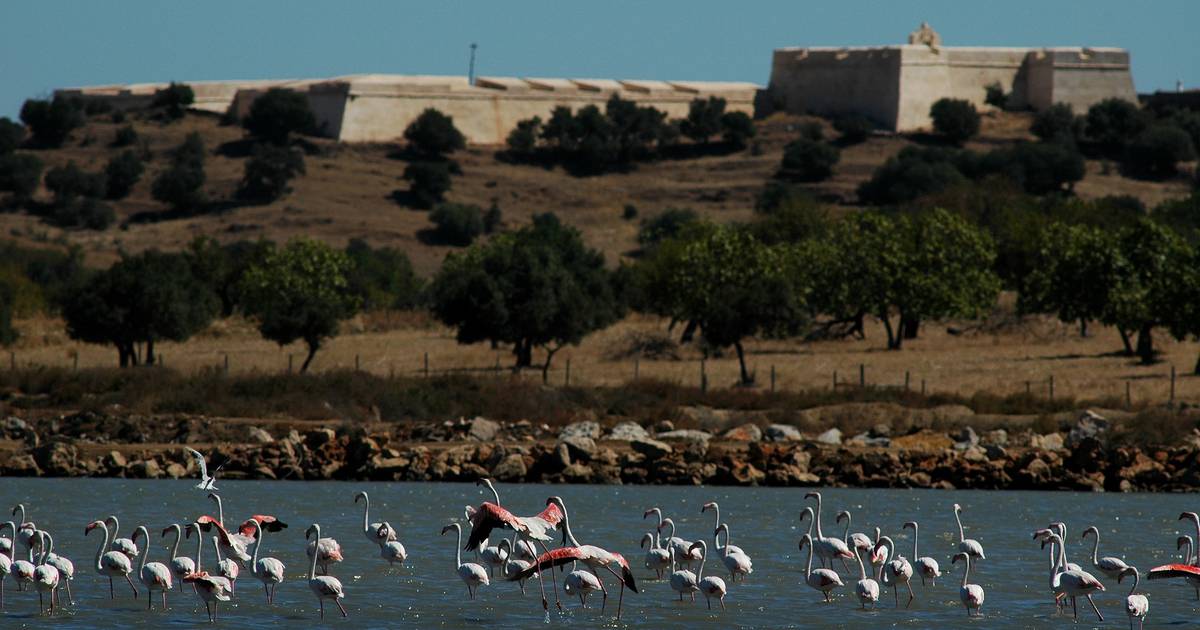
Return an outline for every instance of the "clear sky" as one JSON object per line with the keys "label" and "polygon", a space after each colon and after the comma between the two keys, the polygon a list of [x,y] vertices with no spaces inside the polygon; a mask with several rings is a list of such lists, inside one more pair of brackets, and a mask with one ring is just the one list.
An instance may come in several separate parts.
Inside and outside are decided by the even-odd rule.
{"label": "clear sky", "polygon": [[15,117],[24,98],[47,96],[54,87],[152,81],[323,77],[351,73],[466,74],[469,43],[479,43],[477,73],[491,75],[752,81],[767,83],[773,47],[897,44],[924,19],[940,32],[946,45],[1015,46],[1115,46],[1131,49],[1137,90],[1174,89],[1177,78],[1188,87],[1200,87],[1199,0],[1093,0],[1088,2],[1059,0],[869,0],[742,2],[707,0],[504,1],[294,0],[112,0],[6,0],[0,8],[0,116]]}

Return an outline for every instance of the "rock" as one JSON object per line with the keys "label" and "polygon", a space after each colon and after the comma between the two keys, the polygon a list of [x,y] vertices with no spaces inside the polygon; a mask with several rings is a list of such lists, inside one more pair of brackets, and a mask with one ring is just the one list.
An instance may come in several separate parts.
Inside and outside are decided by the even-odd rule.
{"label": "rock", "polygon": [[712,435],[706,432],[697,430],[681,429],[683,430],[675,430],[664,432],[657,434],[656,438],[660,440],[683,441],[697,441],[706,442],[711,439]]}
{"label": "rock", "polygon": [[675,427],[673,421],[665,419],[656,423],[654,427],[654,432],[657,433],[668,432],[674,430]]}
{"label": "rock", "polygon": [[1100,439],[1103,433],[1107,432],[1111,424],[1109,420],[1089,410],[1084,410],[1069,432],[1066,441],[1068,447],[1073,448],[1087,438]]}
{"label": "rock", "polygon": [[187,471],[184,466],[176,462],[173,462],[166,467],[165,472],[167,476],[173,479],[179,479],[187,476]]}
{"label": "rock", "polygon": [[123,471],[128,465],[125,457],[118,451],[113,450],[108,453],[104,461],[106,467],[112,472]]}
{"label": "rock", "polygon": [[816,436],[816,441],[823,444],[836,445],[840,445],[842,442],[842,432],[836,428],[832,428]]}
{"label": "rock", "polygon": [[649,437],[649,433],[640,425],[634,422],[625,421],[620,423],[613,427],[605,439],[616,441],[632,441],[636,439],[645,439]]}
{"label": "rock", "polygon": [[755,424],[749,423],[730,429],[721,436],[725,439],[734,441],[757,442],[763,439],[763,431]]}
{"label": "rock", "polygon": [[888,437],[872,437],[869,433],[863,432],[845,441],[844,444],[848,446],[888,448],[891,444],[891,439]]}
{"label": "rock", "polygon": [[601,428],[598,422],[589,420],[569,424],[560,431],[559,436],[560,440],[573,437],[582,437],[594,440],[601,438]]}
{"label": "rock", "polygon": [[595,454],[597,449],[595,441],[589,437],[574,435],[565,437],[560,439],[559,444],[567,446],[572,461],[578,460],[589,461]]}
{"label": "rock", "polygon": [[75,473],[77,454],[75,447],[62,442],[53,442],[44,445],[34,450],[33,455],[40,469],[46,474],[53,476],[67,476]]}
{"label": "rock", "polygon": [[965,450],[971,447],[979,444],[979,438],[973,427],[966,426],[950,434],[951,439],[954,439],[956,450]]}
{"label": "rock", "polygon": [[642,439],[640,440],[632,440],[630,443],[631,448],[636,452],[645,456],[647,460],[656,460],[665,457],[673,452],[673,447],[665,442],[652,439]]}
{"label": "rock", "polygon": [[977,463],[981,463],[989,461],[989,459],[984,449],[976,445],[971,445],[962,450],[961,456],[964,460]]}
{"label": "rock", "polygon": [[553,472],[559,472],[563,470],[572,463],[569,447],[566,444],[560,443],[543,458],[546,463],[546,467]]}
{"label": "rock", "polygon": [[527,471],[527,467],[523,456],[517,453],[513,453],[503,458],[491,471],[491,476],[500,481],[511,482],[522,481],[526,477]]}
{"label": "rock", "polygon": [[766,439],[771,442],[794,441],[802,440],[803,436],[797,428],[791,425],[779,424],[773,424],[768,426],[764,433]]}
{"label": "rock", "polygon": [[269,444],[275,441],[273,437],[270,433],[263,429],[258,427],[250,427],[248,430],[248,441],[252,443],[263,444]]}
{"label": "rock", "polygon": [[477,417],[471,420],[467,434],[469,439],[481,442],[489,442],[495,440],[500,430],[500,425],[496,422],[487,419],[482,417]]}
{"label": "rock", "polygon": [[1009,458],[1007,451],[1000,445],[994,443],[990,443],[983,447],[983,448],[988,460],[997,461],[1005,461]]}
{"label": "rock", "polygon": [[573,463],[565,468],[562,473],[564,481],[571,483],[589,483],[593,476],[591,468],[586,465],[577,463]]}
{"label": "rock", "polygon": [[322,428],[313,430],[307,432],[304,437],[304,443],[310,449],[316,450],[325,444],[334,441],[336,437],[336,433],[333,429],[327,428]]}
{"label": "rock", "polygon": [[892,427],[887,423],[881,423],[874,424],[870,431],[870,437],[876,438],[883,437],[890,437],[892,433]]}
{"label": "rock", "polygon": [[152,458],[147,460],[135,462],[128,467],[134,477],[146,479],[156,479],[162,476],[162,471],[158,461]]}
{"label": "rock", "polygon": [[267,479],[274,480],[278,478],[274,470],[270,467],[261,463],[253,470],[256,476],[261,479]]}
{"label": "rock", "polygon": [[997,429],[995,430],[989,431],[982,436],[981,442],[986,445],[991,445],[1003,447],[1008,445],[1009,440],[1007,431],[1003,429]]}
{"label": "rock", "polygon": [[3,466],[4,475],[9,476],[39,476],[41,473],[32,455],[28,454],[13,456]]}
{"label": "rock", "polygon": [[1022,472],[1036,483],[1043,483],[1048,480],[1051,474],[1050,466],[1045,462],[1040,459],[1034,458],[1029,463]]}
{"label": "rock", "polygon": [[1052,433],[1044,435],[1034,434],[1030,436],[1030,447],[1050,451],[1056,451],[1064,449],[1064,440],[1061,433]]}
{"label": "rock", "polygon": [[766,474],[749,463],[743,462],[735,462],[731,467],[730,473],[734,480],[740,485],[759,485],[766,480]]}

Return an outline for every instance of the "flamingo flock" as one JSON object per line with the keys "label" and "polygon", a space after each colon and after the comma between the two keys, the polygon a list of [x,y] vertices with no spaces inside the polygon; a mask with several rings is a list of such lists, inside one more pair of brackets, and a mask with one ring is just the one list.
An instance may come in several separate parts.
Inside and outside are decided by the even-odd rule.
{"label": "flamingo flock", "polygon": [[[518,516],[503,504],[492,479],[477,482],[491,496],[442,528],[442,536],[453,532],[454,575],[464,583],[470,601],[502,582],[517,582],[522,595],[529,580],[538,580],[543,610],[549,611],[550,593],[559,611],[573,598],[585,610],[591,598],[600,598],[599,614],[604,615],[615,588],[616,620],[622,617],[626,589],[632,595],[647,594],[647,585],[661,580],[677,605],[691,605],[702,595],[708,610],[727,611],[726,601],[756,575],[749,552],[733,543],[730,531],[753,523],[730,523],[716,502],[705,502],[694,519],[653,506],[643,511],[640,522],[653,518],[651,528],[640,536],[639,552],[646,577],[636,578],[630,561],[617,550],[595,544],[594,523],[575,522],[563,496],[550,496],[528,516]],[[208,621],[217,622],[221,606],[242,598],[236,583],[250,579],[262,584],[265,605],[275,606],[277,589],[287,581],[286,565],[270,548],[289,544],[277,534],[288,526],[272,515],[255,514],[230,529],[226,525],[223,498],[209,491],[217,516],[202,514],[163,527],[152,541],[147,524],[137,524],[128,538],[120,536],[120,521],[116,515],[98,515],[83,530],[98,546],[85,572],[107,580],[110,600],[126,585],[135,600],[145,595],[147,611],[168,609],[169,599],[194,595],[203,603]],[[839,535],[826,535],[822,521],[823,495],[812,490],[799,512],[797,579],[831,605],[844,595],[858,608],[871,611],[890,606],[882,597],[891,589],[894,609],[907,609],[923,598],[933,604],[945,598],[935,591],[944,572],[937,558],[919,555],[919,523],[905,520],[896,531],[874,526],[872,535],[852,531],[852,511],[838,510],[835,521],[846,528]],[[1103,623],[1100,601],[1109,589],[1131,582],[1123,607],[1131,628],[1143,626],[1150,612],[1150,599],[1141,590],[1142,580],[1181,579],[1200,596],[1200,515],[1186,511],[1178,518],[1196,531],[1175,540],[1183,561],[1157,566],[1144,573],[1121,557],[1101,554],[1101,528],[1089,525],[1076,540],[1092,543],[1081,564],[1069,561],[1067,523],[1057,520],[1034,530],[1032,537],[1046,555],[1045,584],[1056,614],[1078,619],[1081,602]],[[0,523],[0,612],[6,608],[5,582],[12,581],[18,591],[37,592],[39,612],[52,616],[63,607],[62,594],[74,606],[75,563],[55,551],[54,535],[32,522],[23,503],[11,510],[17,520]],[[389,566],[406,564],[409,558],[398,531],[386,520],[372,520],[369,494],[356,492],[352,504],[362,506],[361,533],[377,552],[370,554],[356,548],[346,551],[315,522],[304,531],[307,581],[321,619],[330,603],[346,618],[347,586],[331,572],[349,554],[376,555]],[[958,598],[968,617],[984,617],[987,556],[981,541],[969,537],[962,506],[955,503],[951,510],[956,526],[948,568],[959,571]],[[195,535],[195,556],[181,552],[181,544]],[[911,529],[911,554],[896,544]],[[700,522],[709,513],[713,519],[697,530],[676,525]],[[206,543],[211,556],[204,566]]]}

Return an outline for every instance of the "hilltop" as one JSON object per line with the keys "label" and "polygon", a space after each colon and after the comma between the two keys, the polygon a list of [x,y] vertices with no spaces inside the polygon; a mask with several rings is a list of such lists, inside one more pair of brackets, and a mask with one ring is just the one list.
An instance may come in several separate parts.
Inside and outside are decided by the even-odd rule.
{"label": "hilltop", "polygon": [[[419,233],[430,226],[426,212],[400,206],[391,194],[408,186],[400,177],[407,163],[396,157],[397,144],[342,144],[320,138],[308,138],[307,175],[292,181],[293,192],[268,206],[231,205],[218,213],[163,221],[146,220],[165,208],[150,196],[150,182],[168,164],[166,154],[192,132],[200,133],[208,150],[206,191],[212,199],[232,199],[244,167],[243,130],[211,115],[193,113],[170,125],[135,114],[117,125],[107,115],[91,117],[60,149],[35,151],[49,168],[73,161],[88,171],[98,171],[117,150],[109,145],[119,128],[132,124],[142,145],[152,156],[146,172],[129,197],[113,204],[119,221],[106,231],[62,230],[24,212],[0,214],[0,230],[20,242],[78,243],[90,265],[109,265],[122,251],[135,252],[150,248],[179,250],[197,236],[208,235],[224,242],[246,239],[285,240],[303,233],[342,247],[352,237],[405,250],[423,276],[433,273],[451,247],[423,242]],[[691,208],[704,217],[719,222],[746,220],[751,216],[754,198],[778,168],[784,145],[798,136],[800,125],[816,120],[825,126],[827,138],[836,136],[825,120],[778,114],[756,122],[758,135],[749,149],[737,153],[642,163],[632,172],[576,178],[560,169],[510,164],[496,158],[497,146],[472,146],[455,154],[463,173],[455,176],[448,200],[483,206],[499,204],[507,227],[524,224],[533,214],[552,211],[581,230],[587,243],[603,251],[611,264],[635,250],[639,220],[670,208]],[[916,141],[909,135],[876,135],[862,144],[846,147],[831,179],[808,187],[815,196],[843,211],[857,210],[856,187],[889,157]],[[1084,199],[1119,194],[1136,196],[1148,206],[1187,193],[1185,177],[1159,182],[1127,179],[1115,167],[1093,159],[1087,163],[1087,175],[1075,190]],[[983,151],[1029,138],[1030,113],[992,112],[984,115],[982,133],[966,146]],[[638,208],[638,219],[622,219],[627,204]],[[47,201],[50,195],[42,189],[37,197]]]}

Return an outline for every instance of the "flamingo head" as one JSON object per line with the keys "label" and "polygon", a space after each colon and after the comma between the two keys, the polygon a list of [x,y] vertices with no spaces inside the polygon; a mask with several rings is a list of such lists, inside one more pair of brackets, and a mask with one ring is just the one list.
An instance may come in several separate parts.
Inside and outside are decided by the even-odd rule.
{"label": "flamingo head", "polygon": [[311,537],[316,536],[319,541],[319,532],[320,530],[318,524],[313,524],[306,530],[305,534],[306,540]]}
{"label": "flamingo head", "polygon": [[1125,577],[1130,576],[1138,576],[1138,571],[1135,567],[1129,566],[1124,569],[1118,574],[1117,579],[1119,585]]}
{"label": "flamingo head", "polygon": [[1177,537],[1177,550],[1182,548],[1186,544],[1190,546],[1192,543],[1191,537],[1187,535]]}
{"label": "flamingo head", "polygon": [[85,527],[85,536],[89,534],[92,530],[104,524],[100,521],[93,521]]}
{"label": "flamingo head", "polygon": [[806,516],[811,519],[815,516],[811,507],[806,507],[801,511],[800,520],[802,522],[805,520]]}
{"label": "flamingo head", "polygon": [[653,545],[653,534],[646,532],[643,536],[639,544],[639,548],[643,548],[647,547],[647,544]]}
{"label": "flamingo head", "polygon": [[879,564],[883,562],[885,556],[884,551],[888,546],[882,542],[880,542],[875,545],[871,551],[870,560],[872,564]]}
{"label": "flamingo head", "polygon": [[1038,529],[1033,532],[1032,538],[1035,540],[1041,540],[1045,541],[1053,532],[1049,529]]}
{"label": "flamingo head", "polygon": [[1200,524],[1200,515],[1194,512],[1182,512],[1178,520],[1182,520],[1189,519],[1194,521]]}
{"label": "flamingo head", "polygon": [[716,536],[723,531],[728,535],[729,528],[726,523],[721,523],[714,531],[714,536]]}
{"label": "flamingo head", "polygon": [[[392,529],[389,522],[383,521],[380,526],[377,530],[375,536],[381,540],[387,540],[388,534]],[[506,540],[501,542],[507,542]]]}
{"label": "flamingo head", "polygon": [[691,555],[698,550],[702,554],[706,553],[706,544],[703,540],[699,540],[691,544],[691,545],[688,549],[688,554]]}
{"label": "flamingo head", "polygon": [[799,539],[798,549],[802,551],[806,544],[811,544],[811,537],[809,534],[805,534]]}
{"label": "flamingo head", "polygon": [[454,530],[459,528],[459,526],[456,522],[443,527],[441,531],[441,535],[445,535],[449,531]]}
{"label": "flamingo head", "polygon": [[1098,529],[1094,526],[1090,526],[1084,530],[1081,536],[1081,539],[1086,539],[1089,534],[1095,534],[1098,538],[1099,534]]}
{"label": "flamingo head", "polygon": [[161,537],[165,537],[174,529],[175,525],[172,525],[167,527],[163,529],[161,533]]}
{"label": "flamingo head", "polygon": [[653,507],[645,511],[643,515],[643,519],[647,518],[652,514],[657,514],[661,519],[661,509],[657,507]]}
{"label": "flamingo head", "polygon": [[952,564],[957,563],[960,558],[965,562],[969,561],[968,560],[968,555],[964,552],[959,552],[953,556],[952,560]]}
{"label": "flamingo head", "polygon": [[220,496],[213,492],[209,492],[207,496],[215,502],[220,503]]}
{"label": "flamingo head", "polygon": [[220,525],[219,521],[215,518],[209,515],[202,515],[196,518],[195,522],[203,531],[208,532],[215,526],[219,527]]}
{"label": "flamingo head", "polygon": [[849,559],[854,559],[855,557],[854,552],[847,550],[838,550],[834,557]]}
{"label": "flamingo head", "polygon": [[960,512],[961,512],[962,508],[961,508],[960,504],[955,503],[953,506],[953,510],[954,510],[956,514]]}
{"label": "flamingo head", "polygon": [[703,513],[710,509],[718,509],[718,504],[715,502],[708,502],[703,504],[702,508],[701,513]]}
{"label": "flamingo head", "polygon": [[838,512],[835,519],[835,523],[840,523],[843,519],[848,521],[851,517],[850,512],[843,510]]}
{"label": "flamingo head", "polygon": [[664,518],[657,527],[657,531],[661,532],[664,527],[668,525],[674,526],[674,521],[670,518]]}
{"label": "flamingo head", "polygon": [[811,491],[806,493],[804,497],[805,499],[812,498],[821,499],[821,494],[816,491]]}
{"label": "flamingo head", "polygon": [[554,505],[565,512],[565,508],[564,503],[562,498],[558,496],[551,496],[547,498],[546,503],[547,506]]}
{"label": "flamingo head", "polygon": [[917,523],[913,521],[908,521],[910,522],[906,522],[902,525],[902,529],[906,529],[910,528],[915,530],[917,527]]}

